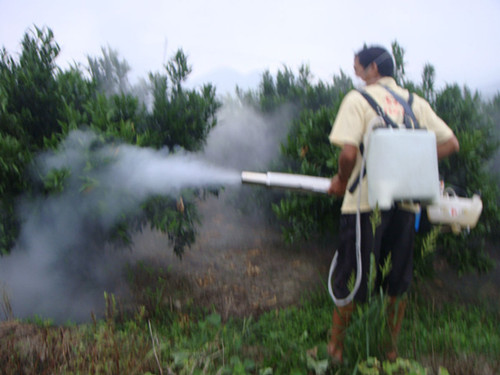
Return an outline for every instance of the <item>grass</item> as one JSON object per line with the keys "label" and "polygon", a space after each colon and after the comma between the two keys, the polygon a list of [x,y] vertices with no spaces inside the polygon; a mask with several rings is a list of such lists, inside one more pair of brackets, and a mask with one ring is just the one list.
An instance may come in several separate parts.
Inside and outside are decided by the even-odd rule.
{"label": "grass", "polygon": [[382,314],[376,303],[384,301],[377,296],[370,306],[359,307],[347,334],[351,341],[346,340],[347,363],[342,367],[329,366],[326,349],[331,321],[332,304],[325,291],[310,296],[299,306],[266,312],[257,318],[231,319],[223,322],[220,315],[213,311],[182,312],[168,309],[158,318],[153,319],[145,307],[138,308],[135,314],[124,318],[125,314],[117,309],[115,301],[108,295],[107,317],[86,324],[59,326],[40,321],[24,322],[10,320],[0,324],[0,373],[8,375],[13,374],[347,374],[420,373],[425,368],[429,374],[445,374],[444,367],[451,374],[495,374],[500,372],[500,317],[498,312],[483,306],[466,306],[454,303],[439,305],[411,297],[399,344],[400,356],[409,360],[390,365],[397,370],[382,366],[383,362],[379,331],[382,320],[373,320],[373,316]]}
{"label": "grass", "polygon": [[427,363],[435,365],[439,359],[441,364],[449,369],[451,374],[495,374],[500,373],[500,313],[486,304],[480,305],[467,305],[450,303],[439,306],[429,302],[424,308],[420,307],[409,311],[406,327],[400,343],[400,351],[403,356],[420,358]]}

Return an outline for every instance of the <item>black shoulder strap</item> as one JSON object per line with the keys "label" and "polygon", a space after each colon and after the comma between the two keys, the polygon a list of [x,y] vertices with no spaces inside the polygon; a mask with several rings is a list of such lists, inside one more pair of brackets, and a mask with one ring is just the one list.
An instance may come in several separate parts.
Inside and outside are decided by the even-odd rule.
{"label": "black shoulder strap", "polygon": [[413,93],[411,92],[410,91],[409,96],[408,103],[410,107],[410,110],[413,103]]}
{"label": "black shoulder strap", "polygon": [[400,96],[387,86],[382,86],[404,107],[404,125],[408,128],[413,128],[418,129],[420,127],[411,107],[413,100],[413,95],[411,92],[409,97],[408,102],[406,101]]}
{"label": "black shoulder strap", "polygon": [[[356,178],[348,189],[351,194],[355,191],[360,182],[361,172]],[[366,176],[366,165],[363,170],[363,175]],[[363,144],[359,145],[362,146],[363,146]],[[360,147],[361,150],[362,147]]]}
{"label": "black shoulder strap", "polygon": [[366,91],[362,90],[358,90],[360,93],[367,101],[372,107],[379,116],[382,117],[386,125],[395,128],[399,127],[394,122],[385,112],[373,98]]}

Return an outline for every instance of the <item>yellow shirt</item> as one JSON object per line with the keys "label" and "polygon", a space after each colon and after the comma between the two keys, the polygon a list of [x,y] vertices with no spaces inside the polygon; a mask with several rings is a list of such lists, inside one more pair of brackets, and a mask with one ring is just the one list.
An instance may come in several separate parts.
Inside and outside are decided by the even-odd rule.
{"label": "yellow shirt", "polygon": [[[331,143],[341,147],[346,143],[358,147],[358,154],[355,166],[349,180],[347,187],[348,189],[359,175],[361,167],[362,157],[359,148],[365,134],[375,122],[382,121],[368,102],[358,91],[352,90],[346,96],[341,104],[329,137]],[[368,85],[364,89],[379,105],[390,118],[397,124],[403,124],[404,109],[382,85],[387,86],[406,101],[409,97],[409,91],[398,86],[392,77],[383,77],[376,84]],[[427,101],[413,93],[412,109],[421,127],[434,132],[438,144],[449,140],[453,135],[452,131],[443,120],[436,115]],[[368,203],[368,189],[365,177],[353,193],[346,191],[341,209],[341,213],[356,213],[358,205],[358,190],[361,185],[362,191],[360,206],[360,212],[372,211]]]}

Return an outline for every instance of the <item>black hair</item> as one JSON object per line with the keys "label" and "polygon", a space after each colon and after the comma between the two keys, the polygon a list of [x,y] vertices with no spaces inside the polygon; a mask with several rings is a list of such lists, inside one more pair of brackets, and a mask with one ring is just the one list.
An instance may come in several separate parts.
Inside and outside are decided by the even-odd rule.
{"label": "black hair", "polygon": [[376,46],[369,47],[365,47],[356,54],[360,64],[365,68],[369,66],[371,63],[375,62],[378,68],[378,72],[379,72],[381,76],[393,76],[394,72],[394,63],[391,55],[385,48]]}

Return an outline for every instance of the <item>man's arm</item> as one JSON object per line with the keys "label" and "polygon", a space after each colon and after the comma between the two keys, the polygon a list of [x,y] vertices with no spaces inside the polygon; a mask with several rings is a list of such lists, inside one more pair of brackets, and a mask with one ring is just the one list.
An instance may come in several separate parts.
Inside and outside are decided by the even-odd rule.
{"label": "man's arm", "polygon": [[454,134],[450,139],[442,143],[437,145],[437,151],[438,159],[440,160],[454,153],[459,151],[459,144],[458,140]]}
{"label": "man's arm", "polygon": [[339,196],[343,196],[346,190],[348,181],[356,162],[358,147],[350,144],[345,144],[342,148],[341,152],[339,156],[339,165],[338,172],[332,179],[328,194],[333,195]]}

